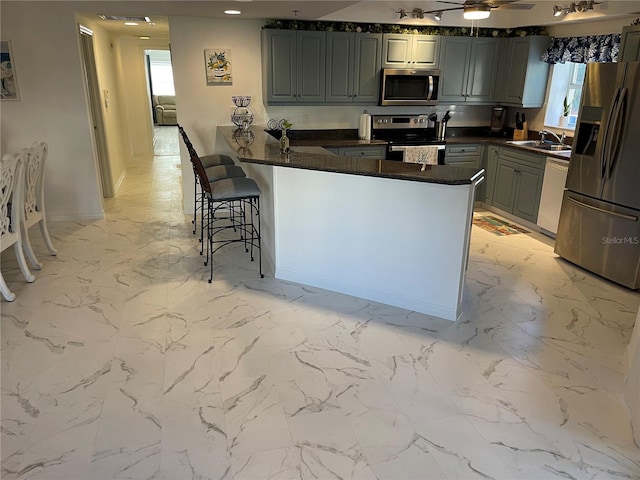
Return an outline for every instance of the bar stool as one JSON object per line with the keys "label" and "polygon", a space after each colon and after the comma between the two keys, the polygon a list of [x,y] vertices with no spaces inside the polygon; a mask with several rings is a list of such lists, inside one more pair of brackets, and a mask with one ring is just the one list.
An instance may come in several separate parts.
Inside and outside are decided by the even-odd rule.
{"label": "bar stool", "polygon": [[[244,171],[240,166],[232,165],[219,165],[205,168],[205,173],[208,183],[214,182],[228,178],[238,178],[247,177]],[[199,207],[201,220],[200,223],[200,236],[199,240],[201,244],[200,254],[202,255],[204,247],[204,224],[205,222],[204,195],[199,195],[200,206]],[[196,183],[199,183],[196,167],[196,162],[200,161],[196,153],[195,155],[190,158],[194,172],[194,178],[196,179]],[[197,228],[195,221],[194,223],[194,229]]]}
{"label": "bar stool", "polygon": [[47,227],[44,200],[44,168],[48,153],[48,145],[44,142],[34,142],[29,150],[25,166],[25,185],[24,208],[24,216],[21,223],[22,229],[22,244],[27,257],[34,268],[39,270],[43,267],[34,254],[30,241],[28,230],[35,224],[39,224],[40,231],[45,244],[50,254],[56,256],[57,252],[51,241]]}
{"label": "bar stool", "polygon": [[[230,156],[222,154],[213,154],[200,157],[201,162],[205,168],[222,165],[235,165],[235,163]],[[199,189],[199,183],[197,178],[194,174],[194,217],[192,221],[194,226],[193,233],[195,235],[197,228],[196,222],[197,220],[198,200],[201,200],[200,205],[202,206],[204,202],[202,198],[202,193]],[[182,137],[184,143],[189,153],[190,157],[194,155],[198,155],[189,138],[186,132],[182,126],[178,123],[178,129]]]}
{"label": "bar stool", "polygon": [[[204,167],[196,155],[192,160],[200,182],[202,191],[207,201],[206,229],[207,233],[207,250],[205,265],[210,264],[210,273],[209,284],[213,278],[213,255],[221,248],[232,243],[244,242],[245,251],[250,254],[251,261],[254,261],[254,248],[258,250],[260,278],[264,278],[262,271],[261,252],[260,216],[259,211],[260,190],[257,184],[253,179],[245,177],[226,178],[209,183]],[[235,231],[240,230],[240,235],[232,238],[216,239],[216,235],[231,229]],[[216,215],[221,211],[229,213],[226,215]]]}
{"label": "bar stool", "polygon": [[[31,283],[35,281],[35,277],[30,273],[22,248],[21,222],[24,210],[24,165],[29,154],[28,150],[24,149],[18,154],[6,154],[2,157],[0,173],[0,251],[3,251],[13,245],[19,266],[27,282]],[[6,283],[0,271],[0,292],[7,301],[13,301],[16,296],[11,292]]]}

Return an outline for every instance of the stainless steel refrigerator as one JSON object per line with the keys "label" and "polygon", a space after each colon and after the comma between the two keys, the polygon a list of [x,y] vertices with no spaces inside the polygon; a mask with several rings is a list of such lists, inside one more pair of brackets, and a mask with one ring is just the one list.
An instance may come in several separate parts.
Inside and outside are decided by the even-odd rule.
{"label": "stainless steel refrigerator", "polygon": [[567,260],[603,277],[632,289],[640,289],[640,62],[624,63],[592,63],[587,66],[581,101],[556,239],[555,252]]}

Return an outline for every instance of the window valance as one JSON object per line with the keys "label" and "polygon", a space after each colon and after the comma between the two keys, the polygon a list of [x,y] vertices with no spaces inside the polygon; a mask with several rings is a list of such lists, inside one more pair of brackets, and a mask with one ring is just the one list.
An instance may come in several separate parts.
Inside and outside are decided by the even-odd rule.
{"label": "window valance", "polygon": [[540,59],[551,64],[570,62],[577,63],[589,63],[596,62],[600,63],[617,62],[621,38],[621,34],[610,34],[606,35],[596,35],[577,37],[553,37],[550,45]]}

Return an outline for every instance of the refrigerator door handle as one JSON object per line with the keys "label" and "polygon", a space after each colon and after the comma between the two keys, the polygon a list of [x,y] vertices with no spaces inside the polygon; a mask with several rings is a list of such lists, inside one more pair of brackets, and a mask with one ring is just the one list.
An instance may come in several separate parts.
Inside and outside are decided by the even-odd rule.
{"label": "refrigerator door handle", "polygon": [[[607,155],[609,152],[610,138],[612,130],[612,121],[617,110],[617,107],[621,90],[620,88],[616,88],[614,95],[612,104],[608,113],[603,140],[600,162],[601,172],[601,179],[605,178],[608,162],[609,161]],[[604,183],[602,183],[602,188],[604,187]]]}
{"label": "refrigerator door handle", "polygon": [[635,222],[639,221],[637,216],[623,214],[607,210],[585,203],[570,197],[566,197],[569,201],[583,207],[587,208],[614,216],[627,220]]}
{"label": "refrigerator door handle", "polygon": [[613,137],[611,143],[607,145],[608,149],[607,160],[606,178],[610,178],[612,170],[618,154],[622,132],[623,123],[626,111],[627,95],[628,89],[624,87],[621,91],[620,97],[617,103],[617,107],[614,116]]}

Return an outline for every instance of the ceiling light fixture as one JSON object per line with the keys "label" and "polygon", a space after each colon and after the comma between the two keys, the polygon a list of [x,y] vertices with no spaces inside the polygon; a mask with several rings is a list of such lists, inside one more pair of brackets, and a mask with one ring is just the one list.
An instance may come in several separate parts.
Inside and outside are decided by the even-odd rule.
{"label": "ceiling light fixture", "polygon": [[413,18],[422,19],[424,18],[424,10],[423,10],[419,8],[414,8],[412,11],[412,16]]}
{"label": "ceiling light fixture", "polygon": [[478,5],[468,6],[464,6],[463,17],[468,20],[480,20],[488,18],[490,15],[490,5]]}
{"label": "ceiling light fixture", "polygon": [[403,19],[408,16],[407,15],[406,11],[403,9],[401,8],[397,10],[396,11],[395,13],[399,14],[399,18],[402,19]]}
{"label": "ceiling light fixture", "polygon": [[228,9],[223,12],[228,15],[240,15],[241,13],[241,11],[239,10]]}
{"label": "ceiling light fixture", "polygon": [[557,5],[553,6],[553,16],[557,17],[571,13],[582,13],[592,11],[594,6],[603,3],[592,0],[585,1],[584,0],[577,3],[573,2],[567,6],[562,7]]}
{"label": "ceiling light fixture", "polygon": [[124,25],[129,26],[137,26],[140,24],[136,22],[125,22]]}
{"label": "ceiling light fixture", "polygon": [[439,12],[435,12],[434,15],[435,20],[440,21],[442,18],[443,12],[441,11],[437,11]]}

